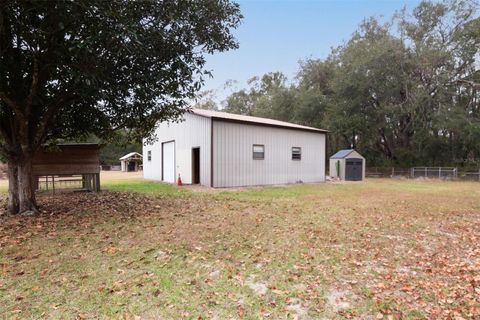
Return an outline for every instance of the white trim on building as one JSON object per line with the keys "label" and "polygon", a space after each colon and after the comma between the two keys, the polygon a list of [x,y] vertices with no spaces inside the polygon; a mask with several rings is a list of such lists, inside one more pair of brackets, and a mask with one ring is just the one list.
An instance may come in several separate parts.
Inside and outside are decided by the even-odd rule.
{"label": "white trim on building", "polygon": [[[214,187],[229,187],[282,184],[304,182],[325,182],[326,140],[326,130],[302,126],[270,119],[243,116],[214,111],[194,109],[190,112],[185,113],[182,122],[160,123],[155,132],[156,140],[151,144],[144,144],[143,152],[147,157],[143,165],[144,178],[171,182],[172,173],[176,181],[180,175],[182,182],[188,184],[194,183]],[[174,141],[174,166],[166,168],[162,152],[162,145]]]}

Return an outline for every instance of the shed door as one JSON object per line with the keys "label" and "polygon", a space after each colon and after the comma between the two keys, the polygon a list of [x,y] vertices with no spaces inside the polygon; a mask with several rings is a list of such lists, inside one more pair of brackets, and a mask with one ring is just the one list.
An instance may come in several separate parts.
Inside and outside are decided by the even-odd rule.
{"label": "shed door", "polygon": [[350,181],[358,181],[362,180],[363,172],[363,160],[361,159],[355,159],[351,158],[353,159],[346,159],[345,176],[345,180]]}
{"label": "shed door", "polygon": [[166,182],[175,183],[175,141],[170,141],[172,142],[167,142],[162,144],[162,180]]}

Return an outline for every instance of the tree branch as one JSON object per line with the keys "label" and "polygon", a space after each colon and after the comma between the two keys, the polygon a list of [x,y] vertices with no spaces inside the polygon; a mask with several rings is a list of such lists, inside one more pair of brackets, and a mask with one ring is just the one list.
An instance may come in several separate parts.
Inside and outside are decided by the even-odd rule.
{"label": "tree branch", "polygon": [[26,100],[26,111],[27,117],[30,113],[33,101],[33,99],[36,93],[38,84],[39,75],[38,60],[36,56],[34,54],[33,59],[33,63],[32,80],[29,94]]}
{"label": "tree branch", "polygon": [[44,141],[48,131],[48,127],[50,126],[55,115],[63,106],[70,102],[75,98],[75,94],[68,94],[59,99],[57,102],[49,107],[48,108],[43,117],[42,121],[39,122],[37,134],[35,136],[32,147],[35,149],[41,145]]}
{"label": "tree branch", "polygon": [[471,86],[472,87],[476,89],[480,89],[480,83],[474,82],[475,81],[465,80],[460,79],[458,80],[457,81],[457,82],[466,84]]}
{"label": "tree branch", "polygon": [[1,100],[22,120],[24,120],[24,114],[20,106],[14,100],[10,98],[2,91],[0,91],[0,100]]}
{"label": "tree branch", "polygon": [[[6,127],[5,129],[3,125],[0,125],[0,136],[2,136],[4,141],[2,142],[6,142],[8,145],[10,139],[7,133]],[[3,147],[4,147],[5,143],[0,143],[0,146]]]}

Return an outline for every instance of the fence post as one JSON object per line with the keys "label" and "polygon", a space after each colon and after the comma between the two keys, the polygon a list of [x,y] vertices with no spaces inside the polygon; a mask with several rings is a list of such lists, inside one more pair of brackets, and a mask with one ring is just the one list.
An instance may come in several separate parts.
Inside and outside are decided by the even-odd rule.
{"label": "fence post", "polygon": [[441,167],[439,167],[439,179],[441,179]]}
{"label": "fence post", "polygon": [[414,178],[415,172],[415,168],[411,168],[411,169],[410,172],[411,170],[410,176],[411,174],[411,178]]}
{"label": "fence post", "polygon": [[392,170],[391,177],[394,177],[394,167],[392,167]]}
{"label": "fence post", "polygon": [[425,177],[428,177],[428,171],[426,166],[425,169]]}

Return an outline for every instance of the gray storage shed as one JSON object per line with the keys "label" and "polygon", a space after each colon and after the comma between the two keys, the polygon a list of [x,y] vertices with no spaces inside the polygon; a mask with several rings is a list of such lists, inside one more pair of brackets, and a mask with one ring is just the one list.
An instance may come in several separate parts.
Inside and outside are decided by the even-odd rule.
{"label": "gray storage shed", "polygon": [[342,180],[351,181],[360,181],[365,179],[365,158],[353,149],[347,149],[339,151],[332,156],[331,155],[329,165],[330,171],[330,176],[335,178],[337,177]]}

